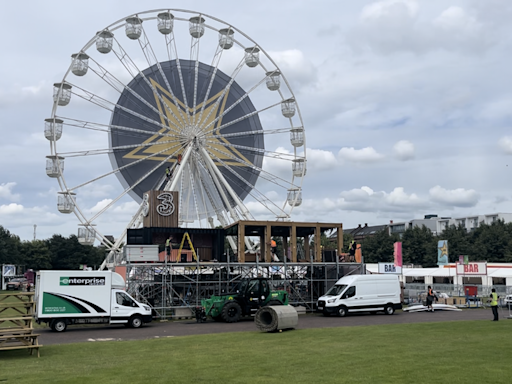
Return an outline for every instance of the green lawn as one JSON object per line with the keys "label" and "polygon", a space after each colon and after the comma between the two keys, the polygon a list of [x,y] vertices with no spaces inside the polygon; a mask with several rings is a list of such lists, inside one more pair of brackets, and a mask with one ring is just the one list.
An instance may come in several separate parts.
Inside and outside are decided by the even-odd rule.
{"label": "green lawn", "polygon": [[498,322],[476,321],[372,326],[296,330],[273,334],[253,332],[180,337],[140,341],[94,342],[77,344],[46,346],[41,349],[41,358],[27,355],[27,351],[0,351],[0,383],[194,383],[341,383],[507,383],[511,381],[509,365],[512,357],[511,321],[505,320]]}

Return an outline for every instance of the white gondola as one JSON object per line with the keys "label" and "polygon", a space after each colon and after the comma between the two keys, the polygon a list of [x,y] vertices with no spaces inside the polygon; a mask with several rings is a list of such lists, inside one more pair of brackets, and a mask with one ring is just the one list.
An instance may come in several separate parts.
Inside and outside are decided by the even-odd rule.
{"label": "white gondola", "polygon": [[287,197],[287,201],[289,205],[294,207],[296,206],[300,206],[302,202],[302,197],[301,190],[298,188],[291,188],[288,190]]}
{"label": "white gondola", "polygon": [[305,176],[306,172],[306,163],[304,159],[296,159],[292,161],[292,171],[294,176],[297,177]]}
{"label": "white gondola", "polygon": [[72,193],[59,192],[58,199],[58,208],[59,212],[67,214],[71,213],[74,211],[75,205],[73,197],[76,194]]}
{"label": "white gondola", "polygon": [[47,118],[49,119],[45,119],[45,124],[44,133],[46,138],[50,141],[56,141],[60,139],[62,135],[63,125],[63,120],[55,118]]}
{"label": "white gondola", "polygon": [[223,29],[219,30],[219,46],[224,49],[229,49],[233,46],[234,42],[234,31],[230,28],[225,28],[227,29]]}
{"label": "white gondola", "polygon": [[87,245],[91,246],[94,244],[95,238],[95,232],[92,228],[86,227],[79,227],[78,230],[78,242],[83,245]]}
{"label": "white gondola", "polygon": [[47,161],[46,162],[46,173],[49,177],[54,178],[56,178],[60,176],[64,170],[64,157],[57,156],[53,155],[49,156],[46,156]]}
{"label": "white gondola", "polygon": [[205,24],[205,19],[201,17],[197,16],[198,17],[193,17],[189,19],[189,31],[191,36],[195,38],[199,38],[203,36],[205,29],[204,22]]}
{"label": "white gondola", "polygon": [[281,102],[281,110],[284,117],[289,118],[293,117],[295,115],[296,109],[296,105],[294,97]]}
{"label": "white gondola", "polygon": [[290,134],[290,140],[291,144],[295,147],[300,147],[304,145],[304,139],[305,141],[304,132],[304,128],[302,127],[298,127],[300,128],[295,128],[291,129]]}
{"label": "white gondola", "polygon": [[71,91],[72,87],[70,84],[64,83],[56,83],[54,84],[53,95],[53,100],[60,106],[65,106],[69,104],[71,97]]}
{"label": "white gondola", "polygon": [[173,29],[174,17],[170,12],[163,12],[158,14],[157,19],[157,24],[159,32],[165,35],[165,34],[169,34],[171,33]]}
{"label": "white gondola", "polygon": [[71,72],[77,76],[83,76],[87,73],[88,69],[88,61],[89,57],[87,54],[83,53],[77,53],[79,54],[74,54],[70,57],[72,57],[72,65]]}
{"label": "white gondola", "polygon": [[249,67],[255,67],[258,65],[259,61],[259,55],[260,49],[256,47],[252,47],[250,48],[246,48],[245,51],[245,55],[244,60],[245,58],[245,64]]}
{"label": "white gondola", "polygon": [[105,31],[98,32],[96,42],[96,49],[101,53],[105,54],[109,53],[112,49],[113,44],[113,40],[114,34],[107,30],[103,30]]}
{"label": "white gondola", "polygon": [[127,37],[133,40],[135,40],[139,39],[142,33],[142,19],[141,19],[137,17],[131,17],[126,19],[125,32]]}
{"label": "white gondola", "polygon": [[266,81],[266,85],[269,90],[274,91],[278,90],[280,87],[280,72],[276,70],[276,71],[267,72],[266,75],[267,76]]}

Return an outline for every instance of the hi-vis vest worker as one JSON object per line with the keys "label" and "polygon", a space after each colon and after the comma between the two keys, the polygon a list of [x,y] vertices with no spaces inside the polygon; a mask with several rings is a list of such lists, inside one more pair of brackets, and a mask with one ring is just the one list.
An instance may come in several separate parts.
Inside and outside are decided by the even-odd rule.
{"label": "hi-vis vest worker", "polygon": [[491,295],[491,306],[497,306],[498,304],[498,296],[496,292],[492,292]]}
{"label": "hi-vis vest worker", "polygon": [[428,296],[433,296],[433,292],[431,288],[428,290]]}

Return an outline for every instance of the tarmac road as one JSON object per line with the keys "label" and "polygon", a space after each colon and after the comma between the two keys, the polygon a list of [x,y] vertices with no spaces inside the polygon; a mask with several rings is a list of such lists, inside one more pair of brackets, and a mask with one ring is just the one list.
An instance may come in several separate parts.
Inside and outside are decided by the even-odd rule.
{"label": "tarmac road", "polygon": [[[205,323],[198,323],[194,320],[171,321],[167,322],[154,321],[138,329],[127,328],[123,326],[69,326],[66,332],[60,333],[53,332],[48,328],[39,329],[39,343],[43,345],[120,340],[139,340],[156,338],[234,332],[259,331],[255,325],[252,318],[248,318],[236,323],[228,324],[209,320]],[[297,329],[375,325],[386,324],[394,324],[474,320],[492,320],[492,313],[490,309],[468,309],[459,312],[447,311],[408,313],[398,311],[393,315],[389,316],[382,314],[371,315],[367,314],[350,315],[344,318],[334,317],[327,317],[317,314],[300,315]],[[508,321],[502,317],[506,314],[502,312],[500,316],[501,320]]]}

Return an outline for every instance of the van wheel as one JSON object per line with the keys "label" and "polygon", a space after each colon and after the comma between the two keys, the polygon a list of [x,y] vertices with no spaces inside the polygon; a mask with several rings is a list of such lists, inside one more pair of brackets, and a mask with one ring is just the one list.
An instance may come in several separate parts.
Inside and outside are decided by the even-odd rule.
{"label": "van wheel", "polygon": [[67,328],[67,324],[65,319],[59,319],[57,320],[53,320],[50,325],[51,329],[56,332],[64,332]]}
{"label": "van wheel", "polygon": [[388,315],[393,315],[395,311],[394,307],[391,305],[387,305],[384,310],[385,314]]}
{"label": "van wheel", "polygon": [[345,306],[341,306],[338,308],[338,312],[337,312],[339,317],[343,317],[347,316],[348,312],[348,310]]}
{"label": "van wheel", "polygon": [[137,315],[133,316],[132,316],[129,321],[129,326],[132,328],[139,328],[143,325],[143,321],[141,317]]}

